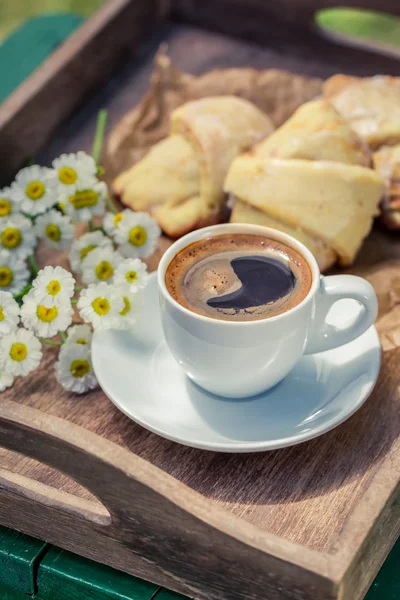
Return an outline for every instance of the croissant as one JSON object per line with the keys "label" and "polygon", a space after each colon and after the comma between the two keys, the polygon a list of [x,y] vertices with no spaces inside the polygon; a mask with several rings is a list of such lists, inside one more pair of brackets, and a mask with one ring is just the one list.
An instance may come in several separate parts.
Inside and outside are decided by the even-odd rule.
{"label": "croissant", "polygon": [[371,228],[374,215],[378,214],[378,205],[384,185],[381,176],[369,167],[371,158],[368,148],[359,138],[334,108],[325,99],[308,103],[299,108],[289,120],[252,151],[234,159],[228,173],[223,188],[235,198],[231,222],[251,222],[275,227],[289,233],[301,241],[314,253],[322,270],[326,270],[338,260],[344,266],[352,263],[359,247]]}
{"label": "croissant", "polygon": [[324,83],[323,90],[324,95],[335,107],[343,117],[347,119],[354,131],[362,138],[367,141],[371,148],[375,149],[382,145],[392,145],[400,142],[400,78],[380,75],[368,78],[359,78],[339,74],[330,78]]}
{"label": "croissant", "polygon": [[117,177],[113,184],[114,190],[121,198],[122,202],[135,210],[151,212],[163,230],[170,236],[176,238],[193,229],[218,222],[225,206],[225,195],[223,189],[223,182],[232,160],[244,150],[248,149],[271,132],[273,127],[269,118],[250,102],[233,96],[223,96],[206,98],[186,103],[171,113],[171,135],[155,145],[141,161]]}
{"label": "croissant", "polygon": [[386,187],[381,203],[381,220],[389,229],[396,230],[400,230],[400,144],[390,147],[383,147],[373,155],[374,165],[385,181]]}

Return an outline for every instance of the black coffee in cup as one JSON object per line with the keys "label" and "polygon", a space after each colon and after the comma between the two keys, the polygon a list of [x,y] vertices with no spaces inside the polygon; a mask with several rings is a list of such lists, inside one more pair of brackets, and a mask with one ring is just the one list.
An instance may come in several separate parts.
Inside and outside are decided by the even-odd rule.
{"label": "black coffee in cup", "polygon": [[248,321],[269,318],[287,311],[299,304],[308,294],[312,281],[311,270],[303,255],[284,243],[259,235],[239,233],[220,235],[197,241],[189,245],[178,253],[171,261],[166,271],[165,282],[170,295],[181,305],[195,313],[212,318],[233,321]]}

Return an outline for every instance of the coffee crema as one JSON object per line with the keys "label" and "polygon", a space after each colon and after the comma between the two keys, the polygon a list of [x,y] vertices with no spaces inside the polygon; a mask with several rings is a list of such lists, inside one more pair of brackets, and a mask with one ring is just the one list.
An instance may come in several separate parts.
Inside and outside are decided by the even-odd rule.
{"label": "coffee crema", "polygon": [[198,314],[216,319],[232,321],[247,321],[264,319],[284,313],[299,304],[308,294],[312,281],[311,269],[303,256],[291,247],[281,242],[259,235],[235,233],[219,235],[196,241],[183,249],[172,259],[166,271],[165,281],[169,294],[182,306]]}

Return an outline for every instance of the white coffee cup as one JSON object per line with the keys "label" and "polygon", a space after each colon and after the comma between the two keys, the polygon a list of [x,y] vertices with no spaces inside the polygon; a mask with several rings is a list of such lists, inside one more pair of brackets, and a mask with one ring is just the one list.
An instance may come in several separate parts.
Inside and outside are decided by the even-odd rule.
{"label": "white coffee cup", "polygon": [[[188,234],[177,241],[167,250],[161,260],[158,271],[158,284],[162,321],[166,341],[172,354],[190,379],[206,390],[218,395],[234,398],[250,396],[260,393],[275,385],[285,377],[303,355],[325,351],[345,344],[360,336],[374,323],[377,313],[377,299],[374,289],[365,279],[351,275],[321,276],[316,259],[306,247],[294,238],[277,230],[261,226],[241,224],[222,224],[201,229]],[[298,251],[306,260],[312,272],[312,283],[308,295],[298,305],[279,315],[254,321],[231,321],[215,319],[195,313],[182,306],[169,294],[165,282],[165,273],[173,257],[188,245],[199,240],[220,235],[238,233],[260,235],[282,242]],[[358,301],[363,307],[354,321],[342,330],[326,323],[326,316],[334,303],[346,297]]]}

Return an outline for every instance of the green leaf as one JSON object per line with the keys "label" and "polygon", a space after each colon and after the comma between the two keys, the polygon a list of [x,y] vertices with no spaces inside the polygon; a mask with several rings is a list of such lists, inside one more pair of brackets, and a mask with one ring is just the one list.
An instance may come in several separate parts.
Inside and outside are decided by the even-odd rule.
{"label": "green leaf", "polygon": [[388,14],[371,11],[345,8],[333,8],[331,9],[324,9],[317,12],[315,18],[316,23],[324,29],[351,37],[383,43],[387,45],[400,46],[400,18]]}

